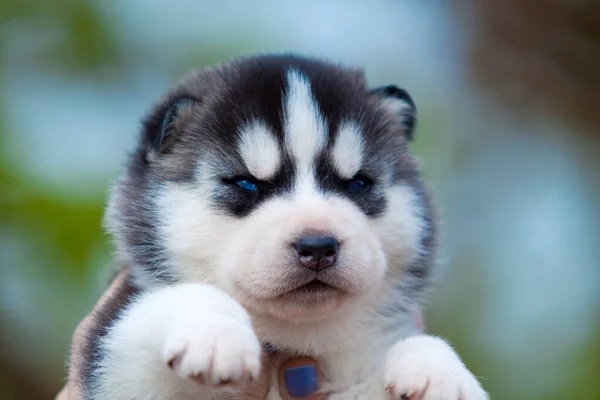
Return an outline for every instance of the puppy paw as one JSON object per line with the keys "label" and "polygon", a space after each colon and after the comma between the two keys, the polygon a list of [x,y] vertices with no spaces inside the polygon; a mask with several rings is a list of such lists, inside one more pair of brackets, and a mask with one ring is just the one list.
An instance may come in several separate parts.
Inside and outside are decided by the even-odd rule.
{"label": "puppy paw", "polygon": [[388,354],[385,369],[384,382],[391,399],[398,400],[488,400],[489,396],[483,389],[477,380],[462,362],[458,356],[448,344],[439,338],[423,335],[419,335],[402,340],[393,347]]}
{"label": "puppy paw", "polygon": [[163,360],[171,369],[184,379],[192,379],[201,384],[217,387],[226,386],[239,386],[259,377],[261,360],[261,344],[252,329],[249,318],[240,306],[235,304],[240,310],[222,309],[220,304],[212,313],[184,313],[173,321],[166,335],[162,353]]}

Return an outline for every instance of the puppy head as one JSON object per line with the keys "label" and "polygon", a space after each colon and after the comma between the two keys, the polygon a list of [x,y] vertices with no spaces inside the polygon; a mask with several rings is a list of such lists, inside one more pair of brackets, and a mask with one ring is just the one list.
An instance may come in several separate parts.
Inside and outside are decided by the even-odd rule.
{"label": "puppy head", "polygon": [[109,230],[116,236],[119,255],[132,265],[141,281],[200,281],[214,284],[230,293],[253,312],[293,321],[316,320],[338,312],[351,310],[354,303],[378,298],[392,287],[414,294],[423,288],[431,264],[435,232],[429,199],[420,178],[417,164],[406,148],[413,136],[416,109],[408,93],[393,86],[372,90],[367,87],[362,72],[296,56],[262,56],[240,60],[190,77],[177,86],[145,120],[141,141],[124,176],[115,187],[107,216]]}

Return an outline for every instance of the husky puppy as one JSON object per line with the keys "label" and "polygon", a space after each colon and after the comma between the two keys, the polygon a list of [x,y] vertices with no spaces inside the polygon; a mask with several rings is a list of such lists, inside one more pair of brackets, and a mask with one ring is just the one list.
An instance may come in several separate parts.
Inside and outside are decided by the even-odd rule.
{"label": "husky puppy", "polygon": [[[314,356],[323,367],[322,389],[329,399],[407,399],[424,394],[423,399],[478,400],[489,397],[445,340],[422,334],[412,316],[429,284],[436,257],[436,217],[418,165],[408,149],[416,125],[416,106],[407,92],[392,85],[370,90],[361,71],[321,61],[287,54],[250,57],[192,75],[176,86],[144,120],[140,141],[110,198],[106,225],[116,240],[118,259],[132,268],[128,290],[113,302],[87,339],[84,386],[88,400],[233,398],[238,384],[257,377],[264,345],[282,354]],[[279,399],[277,379],[273,379],[268,399]]]}

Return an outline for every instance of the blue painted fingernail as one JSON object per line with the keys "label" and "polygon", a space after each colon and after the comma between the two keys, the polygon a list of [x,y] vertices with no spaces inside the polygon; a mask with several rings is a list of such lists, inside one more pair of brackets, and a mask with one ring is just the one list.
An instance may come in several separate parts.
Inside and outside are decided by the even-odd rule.
{"label": "blue painted fingernail", "polygon": [[316,392],[318,388],[318,375],[315,367],[309,365],[295,368],[292,368],[285,371],[284,377],[288,393],[294,397],[300,398],[308,396]]}

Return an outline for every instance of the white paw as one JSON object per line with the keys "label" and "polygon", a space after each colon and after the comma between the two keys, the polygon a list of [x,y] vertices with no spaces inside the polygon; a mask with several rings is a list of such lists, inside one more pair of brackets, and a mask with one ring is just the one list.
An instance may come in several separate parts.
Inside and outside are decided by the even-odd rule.
{"label": "white paw", "polygon": [[261,360],[261,345],[252,328],[248,317],[240,318],[240,309],[233,312],[218,312],[232,310],[221,310],[215,309],[213,313],[186,313],[171,321],[172,325],[168,328],[162,352],[163,359],[180,377],[193,379],[200,383],[217,387],[225,385],[235,386],[245,384],[259,376]]}
{"label": "white paw", "polygon": [[391,349],[387,357],[384,376],[386,388],[393,400],[487,400],[489,397],[477,380],[462,362],[458,356],[448,344],[439,338],[423,335],[419,335],[402,340]]}

